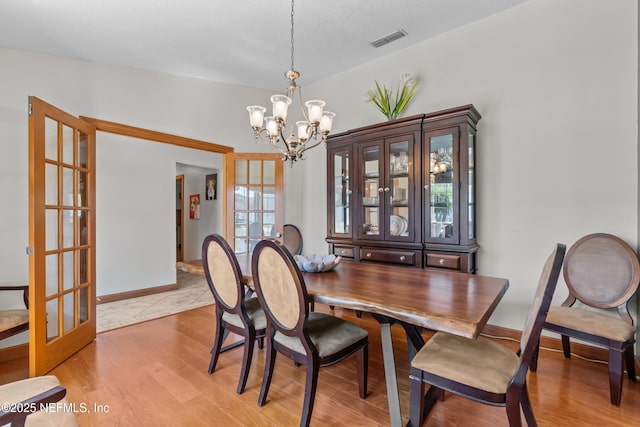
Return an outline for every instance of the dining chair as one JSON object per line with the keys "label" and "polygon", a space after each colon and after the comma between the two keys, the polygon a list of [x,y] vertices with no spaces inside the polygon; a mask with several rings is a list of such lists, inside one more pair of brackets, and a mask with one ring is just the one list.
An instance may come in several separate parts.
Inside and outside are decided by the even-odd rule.
{"label": "dining chair", "polygon": [[[610,400],[613,405],[620,406],[625,361],[629,379],[636,381],[634,357],[635,329],[628,308],[629,299],[636,293],[640,280],[640,264],[637,256],[631,247],[619,237],[603,233],[597,233],[584,236],[572,245],[567,254],[563,272],[569,295],[561,306],[551,307],[543,328],[560,334],[565,358],[571,358],[570,336],[608,349],[608,360]],[[530,370],[537,371],[537,357],[535,357]],[[617,315],[606,312],[616,309]]]}
{"label": "dining chair", "polygon": [[0,291],[21,291],[25,307],[24,309],[6,309],[0,310],[0,340],[7,338],[29,329],[29,313],[28,309],[29,305],[28,296],[28,285],[24,285],[20,286],[0,286]]}
{"label": "dining chair", "polygon": [[356,355],[359,396],[364,399],[367,393],[368,347],[368,331],[350,322],[328,314],[309,311],[308,304],[309,298],[303,276],[289,251],[276,241],[262,240],[254,250],[252,260],[252,272],[256,294],[267,316],[267,333],[266,356],[262,385],[258,401],[259,407],[265,403],[273,373],[277,352],[291,359],[298,365],[306,365],[306,381],[300,426],[308,426],[311,418],[318,379],[319,368],[337,363],[352,355]]}
{"label": "dining chair", "polygon": [[303,243],[302,235],[298,227],[292,224],[285,224],[283,227],[283,244],[289,251],[293,255],[299,255],[302,253]]}
{"label": "dining chair", "polygon": [[60,385],[57,377],[52,375],[45,375],[26,379],[0,385],[0,426],[8,425],[17,427],[26,425],[30,427],[44,426],[53,427],[69,427],[80,426],[71,408],[71,404],[66,398],[66,389]]}
{"label": "dining chair", "polygon": [[[497,342],[481,336],[476,339],[467,338],[443,332],[438,332],[430,338],[411,361],[410,376],[410,419],[409,426],[417,427],[422,424],[436,400],[442,396],[444,390],[488,405],[505,407],[510,427],[522,425],[520,406],[528,425],[535,426],[536,422],[527,391],[526,376],[530,361],[536,350],[544,321],[549,308],[560,273],[566,248],[564,244],[558,244],[545,263],[539,280],[535,297],[521,336],[519,350],[515,352]],[[425,399],[425,383],[431,384]]]}
{"label": "dining chair", "polygon": [[215,369],[219,355],[223,351],[222,344],[229,331],[244,337],[244,352],[240,377],[237,388],[237,393],[242,394],[245,388],[253,355],[254,342],[258,339],[258,347],[262,349],[266,326],[266,318],[257,298],[246,298],[246,285],[236,257],[232,249],[223,237],[217,234],[207,235],[204,240],[202,250],[202,259],[206,280],[215,300],[216,320],[216,327],[213,347],[211,351],[212,355],[208,372],[213,373]]}

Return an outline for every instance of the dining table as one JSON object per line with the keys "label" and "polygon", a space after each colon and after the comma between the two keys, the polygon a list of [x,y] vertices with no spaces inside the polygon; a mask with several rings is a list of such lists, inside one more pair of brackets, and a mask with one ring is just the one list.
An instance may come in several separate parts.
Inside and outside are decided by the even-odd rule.
{"label": "dining table", "polygon": [[[391,426],[403,426],[399,397],[391,332],[392,325],[400,325],[406,334],[410,357],[425,344],[421,330],[441,331],[473,339],[479,335],[510,285],[508,279],[445,270],[427,269],[380,263],[343,261],[332,270],[318,273],[301,272],[309,295],[313,302],[370,313],[380,325],[384,369]],[[204,274],[201,259],[177,263],[177,268],[194,274]],[[239,264],[249,286],[251,281],[251,254],[237,254]]]}

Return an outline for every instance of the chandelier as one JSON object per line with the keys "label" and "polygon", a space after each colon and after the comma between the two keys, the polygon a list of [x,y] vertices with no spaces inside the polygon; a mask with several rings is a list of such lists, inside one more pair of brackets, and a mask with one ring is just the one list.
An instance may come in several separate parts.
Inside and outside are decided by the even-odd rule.
{"label": "chandelier", "polygon": [[[303,107],[301,89],[296,83],[296,79],[300,77],[300,73],[294,69],[294,0],[291,0],[291,68],[284,74],[288,81],[286,95],[279,94],[271,96],[272,108],[272,115],[265,117],[266,108],[256,105],[247,107],[251,127],[253,128],[255,139],[271,145],[281,150],[283,160],[293,163],[298,160],[304,160],[303,154],[308,150],[317,146],[322,142],[326,142],[327,136],[331,130],[333,119],[336,115],[329,111],[324,111],[325,102],[320,100],[310,100],[304,103],[307,111]],[[288,108],[298,92],[298,100],[301,112],[304,119],[295,123],[297,130],[297,137],[293,127],[291,127],[289,137],[285,137]],[[283,146],[278,146],[281,142]]]}

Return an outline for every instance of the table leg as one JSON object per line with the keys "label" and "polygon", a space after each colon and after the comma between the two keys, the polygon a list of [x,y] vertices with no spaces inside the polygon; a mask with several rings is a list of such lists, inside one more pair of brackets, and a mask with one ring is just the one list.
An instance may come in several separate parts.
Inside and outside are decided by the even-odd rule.
{"label": "table leg", "polygon": [[385,371],[386,387],[388,398],[388,402],[391,425],[393,427],[402,427],[402,419],[399,399],[399,395],[396,375],[393,349],[391,331],[391,324],[387,322],[380,322],[384,367]]}

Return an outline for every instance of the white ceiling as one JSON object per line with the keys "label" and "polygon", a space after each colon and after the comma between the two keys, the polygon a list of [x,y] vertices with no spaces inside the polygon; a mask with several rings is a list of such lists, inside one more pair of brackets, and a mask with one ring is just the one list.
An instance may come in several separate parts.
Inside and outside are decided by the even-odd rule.
{"label": "white ceiling", "polygon": [[[123,66],[275,90],[285,87],[284,71],[290,68],[290,0],[1,0],[0,5],[0,46],[107,64]],[[517,0],[298,0],[295,6],[295,68],[301,72],[300,84],[304,85],[377,58],[526,1]],[[368,43],[401,29],[407,32],[408,36],[377,49]]]}

